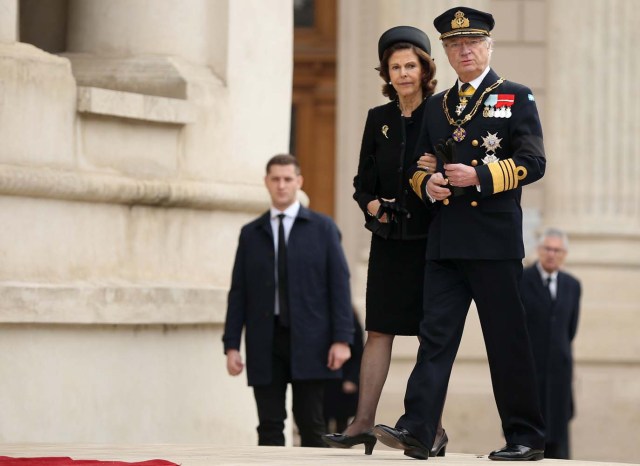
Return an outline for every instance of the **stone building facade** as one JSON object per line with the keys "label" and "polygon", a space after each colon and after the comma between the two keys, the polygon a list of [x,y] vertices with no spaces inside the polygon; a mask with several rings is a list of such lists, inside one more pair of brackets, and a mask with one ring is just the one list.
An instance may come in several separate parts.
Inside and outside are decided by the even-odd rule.
{"label": "stone building facade", "polygon": [[[244,378],[227,377],[220,339],[238,228],[269,205],[262,183],[264,164],[272,154],[288,151],[292,78],[292,0],[108,0],[0,0],[0,378],[0,442],[181,443],[254,444],[256,419],[253,398]],[[640,74],[640,58],[631,41],[635,0],[470,0],[467,5],[492,11],[496,16],[494,66],[502,76],[531,86],[541,111],[549,169],[543,181],[524,190],[527,249],[532,253],[535,233],[545,225],[567,229],[571,242],[567,268],[581,279],[584,291],[581,322],[575,347],[577,416],[573,424],[574,456],[582,459],[632,461],[640,422],[640,345],[637,333],[640,319],[640,207],[639,90],[632,80]],[[339,0],[335,196],[335,210],[352,271],[354,302],[362,312],[368,238],[350,194],[366,109],[383,102],[375,70],[375,43],[382,30],[401,23],[423,28],[431,36],[441,89],[452,85],[454,76],[438,43],[430,18],[458,3],[448,0]],[[452,380],[444,416],[453,452],[485,453],[502,442],[477,318],[472,310]],[[415,339],[399,339],[378,420],[393,423],[402,410],[402,395],[416,350]]]}

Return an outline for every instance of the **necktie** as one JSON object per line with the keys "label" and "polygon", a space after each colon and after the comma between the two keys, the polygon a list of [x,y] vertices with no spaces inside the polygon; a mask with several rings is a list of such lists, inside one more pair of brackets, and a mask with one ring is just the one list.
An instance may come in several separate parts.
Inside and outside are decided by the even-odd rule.
{"label": "necktie", "polygon": [[288,327],[289,325],[289,314],[288,288],[287,265],[287,257],[286,244],[283,221],[285,214],[278,214],[279,221],[278,232],[277,270],[278,272],[278,285],[279,313],[280,325]]}
{"label": "necktie", "polygon": [[548,276],[545,280],[545,286],[547,289],[552,300],[555,300],[555,294],[553,284],[553,280],[551,276]]}
{"label": "necktie", "polygon": [[476,90],[468,83],[463,83],[459,89],[459,102],[456,108],[456,112],[459,116],[463,112],[469,100]]}
{"label": "necktie", "polygon": [[467,83],[463,83],[460,87],[459,92],[459,96],[461,99],[464,98],[469,98],[474,94],[475,90],[475,89],[471,84]]}

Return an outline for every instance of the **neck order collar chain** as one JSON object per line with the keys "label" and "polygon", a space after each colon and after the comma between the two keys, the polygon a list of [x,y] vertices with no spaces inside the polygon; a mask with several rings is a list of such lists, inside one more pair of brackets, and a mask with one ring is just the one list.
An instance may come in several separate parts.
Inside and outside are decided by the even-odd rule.
{"label": "neck order collar chain", "polygon": [[456,127],[452,135],[453,139],[457,142],[461,142],[466,136],[466,131],[461,127],[473,118],[482,102],[485,95],[493,90],[505,81],[505,78],[500,78],[495,83],[485,89],[476,102],[472,110],[461,119],[455,120],[450,115],[447,103],[449,93],[451,89],[448,89],[445,94],[442,102],[442,106],[446,117],[450,125],[452,125]]}

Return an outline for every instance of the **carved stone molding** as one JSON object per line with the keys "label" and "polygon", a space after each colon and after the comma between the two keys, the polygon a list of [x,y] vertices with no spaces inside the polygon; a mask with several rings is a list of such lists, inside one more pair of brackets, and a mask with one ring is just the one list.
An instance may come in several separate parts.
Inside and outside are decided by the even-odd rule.
{"label": "carved stone molding", "polygon": [[249,212],[253,213],[265,210],[269,204],[267,193],[262,185],[243,185],[196,181],[139,179],[116,175],[80,172],[68,170],[0,165],[0,195],[7,195],[89,202],[112,203],[116,204],[190,208],[208,210],[219,210]]}
{"label": "carved stone molding", "polygon": [[90,87],[78,86],[77,110],[82,113],[93,113],[103,115],[172,124],[184,124],[196,122],[196,112],[194,104],[185,100],[104,89]]}

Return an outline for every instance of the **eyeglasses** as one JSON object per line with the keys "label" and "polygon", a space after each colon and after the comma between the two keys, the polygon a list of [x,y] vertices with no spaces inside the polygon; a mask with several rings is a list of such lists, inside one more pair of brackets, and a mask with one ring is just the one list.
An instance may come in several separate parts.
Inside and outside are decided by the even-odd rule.
{"label": "eyeglasses", "polygon": [[546,246],[542,246],[542,249],[547,253],[552,254],[550,253],[557,254],[563,254],[567,251],[565,249],[559,248],[555,248]]}
{"label": "eyeglasses", "polygon": [[473,39],[462,40],[458,40],[447,42],[443,42],[443,47],[447,50],[456,52],[461,50],[465,46],[470,49],[478,48],[482,43],[486,42],[486,38],[475,38]]}

